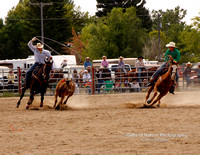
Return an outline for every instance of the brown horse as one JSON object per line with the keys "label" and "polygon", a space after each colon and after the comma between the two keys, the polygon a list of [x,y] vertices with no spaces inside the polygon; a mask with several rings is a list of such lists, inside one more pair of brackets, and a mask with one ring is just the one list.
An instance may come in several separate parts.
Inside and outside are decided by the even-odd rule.
{"label": "brown horse", "polygon": [[[34,97],[37,93],[41,93],[41,100],[40,107],[43,107],[44,94],[46,93],[46,90],[48,86],[49,74],[51,70],[51,68],[53,61],[49,59],[47,60],[45,60],[45,64],[41,64],[41,65],[35,68],[32,74],[32,78],[30,82],[30,97],[26,107],[27,111],[28,110],[30,105],[31,105],[34,99]],[[26,90],[28,86],[27,80],[25,84],[25,85],[22,90],[19,101],[18,100],[17,105],[16,107],[18,108]]]}
{"label": "brown horse", "polygon": [[[66,96],[67,96],[66,101],[65,99],[64,104],[66,104],[68,99],[74,94],[75,88],[75,82],[71,80],[72,81],[69,81],[65,79],[61,79],[58,83],[56,87],[55,97],[55,101],[54,108],[57,110],[63,110],[63,104],[62,104],[65,97]],[[57,98],[58,96],[62,98],[61,99],[58,105],[57,106],[56,108]]]}
{"label": "brown horse", "polygon": [[[167,72],[159,77],[157,80],[157,81],[154,85],[150,86],[146,97],[145,105],[146,107],[146,101],[148,105],[149,103],[150,104],[149,107],[153,105],[158,101],[159,102],[157,106],[158,107],[159,107],[161,102],[160,101],[162,97],[166,95],[174,83],[175,77],[177,73],[178,63],[176,63],[172,60],[171,59],[171,63],[169,67]],[[149,97],[151,92],[153,91],[151,90],[154,90],[154,94],[152,98],[148,100]],[[156,99],[154,101],[154,99],[157,95],[159,91],[160,93]]]}

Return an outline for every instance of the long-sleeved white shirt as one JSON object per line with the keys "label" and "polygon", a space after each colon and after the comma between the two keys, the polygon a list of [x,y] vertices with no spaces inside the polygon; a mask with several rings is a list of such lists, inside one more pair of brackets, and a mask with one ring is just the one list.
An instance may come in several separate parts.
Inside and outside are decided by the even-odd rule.
{"label": "long-sleeved white shirt", "polygon": [[88,73],[84,74],[83,75],[83,81],[86,82],[87,81],[91,82],[91,75]]}
{"label": "long-sleeved white shirt", "polygon": [[33,46],[32,41],[31,39],[28,43],[28,46],[34,54],[35,60],[37,62],[42,64],[46,64],[45,63],[44,61],[47,56],[49,58],[51,55],[49,51],[44,49],[43,48],[41,54],[35,46]]}

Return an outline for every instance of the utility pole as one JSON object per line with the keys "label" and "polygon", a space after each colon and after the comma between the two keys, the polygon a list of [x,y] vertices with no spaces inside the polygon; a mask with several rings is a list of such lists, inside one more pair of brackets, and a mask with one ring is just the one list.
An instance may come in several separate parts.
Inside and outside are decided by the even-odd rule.
{"label": "utility pole", "polygon": [[31,5],[35,5],[40,7],[41,15],[41,34],[43,44],[44,42],[44,36],[43,23],[43,7],[47,5],[49,5],[47,6],[54,4],[52,2],[50,3],[41,3],[43,2],[37,3],[30,3],[32,2],[28,3]]}
{"label": "utility pole", "polygon": [[159,57],[159,61],[161,61],[161,52],[160,39],[160,29],[162,26],[160,20],[160,14],[158,14],[158,43]]}

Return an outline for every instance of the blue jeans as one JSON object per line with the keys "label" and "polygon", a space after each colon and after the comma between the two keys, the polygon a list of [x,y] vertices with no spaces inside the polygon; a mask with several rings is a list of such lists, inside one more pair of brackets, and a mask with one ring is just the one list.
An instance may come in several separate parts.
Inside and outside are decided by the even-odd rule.
{"label": "blue jeans", "polygon": [[26,82],[29,78],[30,80],[30,78],[32,75],[33,70],[38,66],[39,66],[39,63],[35,62],[31,67],[31,69],[30,67],[26,74],[25,81]]}
{"label": "blue jeans", "polygon": [[[169,67],[169,63],[168,65],[166,61],[164,64],[160,66],[157,70],[152,76],[152,78],[155,78],[158,74],[159,76],[161,72],[167,67]],[[179,76],[179,74],[177,70],[175,81],[178,82]]]}
{"label": "blue jeans", "polygon": [[97,88],[98,93],[100,93],[101,89],[100,89],[103,84],[104,86],[105,82],[103,79],[99,79],[98,81]]}
{"label": "blue jeans", "polygon": [[140,80],[142,73],[141,73],[143,69],[144,68],[138,68],[139,74],[138,72],[138,77],[137,82],[140,82]]}

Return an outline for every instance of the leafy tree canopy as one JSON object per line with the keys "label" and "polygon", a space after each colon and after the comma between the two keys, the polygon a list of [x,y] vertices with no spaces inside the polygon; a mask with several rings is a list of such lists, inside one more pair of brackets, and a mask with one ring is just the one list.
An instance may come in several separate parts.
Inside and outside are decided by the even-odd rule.
{"label": "leafy tree canopy", "polygon": [[98,59],[102,57],[102,55],[106,55],[109,58],[116,58],[122,55],[122,56],[127,57],[134,57],[138,56],[142,54],[143,40],[144,42],[143,38],[145,37],[145,32],[144,27],[143,29],[141,25],[141,21],[136,15],[136,7],[126,8],[125,14],[123,11],[123,8],[115,8],[105,17],[97,19],[96,23],[92,23],[83,28],[82,33],[82,39],[83,41],[86,45],[86,54],[92,58],[94,59]]}
{"label": "leafy tree canopy", "polygon": [[152,23],[149,12],[144,6],[146,4],[146,0],[97,0],[97,8],[98,12],[97,10],[96,14],[99,18],[100,17],[106,16],[109,12],[110,13],[113,8],[124,8],[123,11],[124,13],[126,10],[126,8],[135,7],[136,9],[136,15],[140,18],[142,22],[142,26],[148,30],[149,31],[150,31],[152,27]]}

